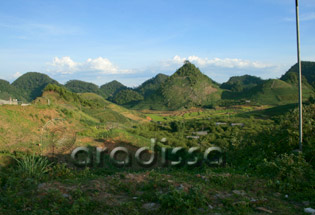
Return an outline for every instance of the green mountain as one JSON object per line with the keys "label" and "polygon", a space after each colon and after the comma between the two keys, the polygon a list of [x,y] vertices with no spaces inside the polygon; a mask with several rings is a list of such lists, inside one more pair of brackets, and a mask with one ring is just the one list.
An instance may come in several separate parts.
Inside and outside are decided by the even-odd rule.
{"label": "green mountain", "polygon": [[33,100],[37,97],[42,95],[43,89],[49,84],[59,84],[58,82],[50,78],[48,75],[40,73],[34,72],[29,72],[24,74],[14,81],[12,84],[17,90],[20,96],[24,98],[28,101],[32,101]]}
{"label": "green mountain", "polygon": [[75,93],[90,93],[101,94],[101,92],[98,86],[92,83],[87,82],[78,80],[69,80],[64,86],[71,91]]}
{"label": "green mountain", "polygon": [[241,76],[235,76],[230,78],[227,82],[223,83],[220,87],[223,89],[232,90],[230,91],[236,92],[240,92],[246,89],[249,89],[255,87],[260,84],[261,84],[264,82],[261,78],[254,76],[248,75],[245,75]]}
{"label": "green mountain", "polygon": [[20,100],[25,101],[25,97],[24,99],[19,93],[18,90],[7,81],[3,80],[0,79],[0,99],[7,100],[9,100],[11,96],[12,99],[16,99]]}
{"label": "green mountain", "polygon": [[127,89],[128,88],[119,82],[115,80],[113,81],[112,81],[103,85],[100,88],[100,90],[106,99],[107,98],[114,96],[114,94],[123,89]]}
{"label": "green mountain", "polygon": [[154,77],[148,80],[143,83],[138,87],[135,90],[145,97],[149,97],[150,96],[158,90],[161,86],[167,80],[169,76],[168,76],[164,74],[159,74]]}
{"label": "green mountain", "polygon": [[49,84],[44,90],[43,96],[36,99],[35,103],[40,103],[47,104],[47,99],[51,100],[50,101],[50,105],[56,106],[60,108],[62,112],[68,116],[75,118],[75,115],[81,114],[83,118],[79,117],[81,121],[90,123],[95,122],[100,122],[104,123],[109,122],[123,123],[131,121],[145,121],[145,117],[134,111],[126,109],[110,102],[106,100],[101,96],[94,93],[75,93],[70,91],[64,87],[51,84]]}
{"label": "green mountain", "polygon": [[166,79],[157,90],[138,104],[133,107],[139,109],[163,109],[174,110],[182,108],[189,108],[195,106],[203,106],[212,104],[220,99],[221,91],[218,84],[205,75],[193,64],[188,61],[186,61],[182,67],[177,70],[174,74]]}
{"label": "green mountain", "polygon": [[132,89],[123,89],[116,93],[115,94],[111,99],[111,101],[117,104],[122,105],[128,105],[128,106],[136,103],[143,100],[144,98],[143,96],[134,90]]}
{"label": "green mountain", "polygon": [[[227,92],[223,93],[223,98],[236,99],[248,99],[258,104],[278,105],[282,104],[295,103],[298,101],[298,86],[289,82],[277,79],[270,79],[253,88],[247,89],[241,92],[233,93],[229,92],[229,97],[227,97]],[[313,89],[308,86],[310,85],[303,85],[303,95],[305,100],[315,93],[314,92]]]}
{"label": "green mountain", "polygon": [[[303,60],[301,70],[302,68],[302,76],[304,76],[306,81],[315,89],[315,62],[310,62],[304,61]],[[280,79],[284,81],[290,82],[294,84],[297,84],[298,82],[298,64],[296,64],[290,68]],[[304,84],[307,82],[303,81]]]}

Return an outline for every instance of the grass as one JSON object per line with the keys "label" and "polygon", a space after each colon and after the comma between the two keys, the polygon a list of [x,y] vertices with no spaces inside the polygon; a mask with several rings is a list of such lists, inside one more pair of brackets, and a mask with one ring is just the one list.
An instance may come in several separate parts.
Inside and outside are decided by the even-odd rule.
{"label": "grass", "polygon": [[[24,179],[17,175],[21,170],[12,167],[0,172],[1,177],[0,185],[7,184],[7,188],[0,193],[1,200],[0,207],[0,213],[7,214],[122,214],[211,214],[219,213],[224,214],[259,214],[263,212],[258,208],[263,208],[271,211],[275,214],[303,214],[303,205],[290,194],[288,199],[284,198],[287,193],[280,193],[268,185],[268,180],[263,179],[237,172],[230,168],[204,168],[190,169],[182,168],[178,169],[172,168],[138,171],[119,169],[112,169],[112,173],[105,169],[91,169],[75,170],[60,164],[54,164],[49,172],[43,171],[37,173],[44,176],[48,173],[52,177],[39,177],[43,180],[39,182],[32,177],[21,183]],[[15,196],[16,189],[20,192],[19,196]]]}
{"label": "grass", "polygon": [[[270,108],[266,106],[237,105],[228,108],[218,107],[214,109],[193,109],[177,111],[148,111],[136,114],[123,108],[115,109],[113,104],[108,104],[108,112],[86,107],[81,112],[77,105],[64,103],[57,99],[46,109],[43,104],[26,107],[0,106],[0,134],[1,148],[7,152],[0,154],[0,214],[148,214],[262,214],[271,211],[275,214],[303,214],[303,210],[306,206],[303,202],[308,201],[310,207],[315,208],[314,193],[310,186],[302,183],[312,182],[310,177],[306,180],[307,172],[311,172],[311,167],[303,157],[271,155],[262,165],[256,165],[256,160],[271,151],[276,152],[272,147],[283,147],[283,138],[295,137],[293,133],[283,131],[285,136],[279,136],[277,144],[272,144],[266,136],[257,140],[258,135],[277,128],[276,122],[269,118],[289,110],[293,107],[289,105]],[[160,138],[165,137],[170,141],[164,144],[170,148],[178,146],[189,147],[194,146],[207,147],[213,144],[220,146],[226,151],[226,165],[218,167],[205,166],[193,168],[185,166],[180,168],[167,167],[163,168],[157,166],[150,169],[130,167],[120,168],[110,165],[103,167],[92,166],[84,168],[74,166],[71,162],[68,154],[64,152],[53,158],[33,155],[33,152],[40,152],[37,142],[40,130],[44,123],[55,117],[63,117],[67,126],[77,132],[77,141],[75,146],[100,146],[105,147],[126,146],[132,155],[139,147],[150,146],[150,137]],[[307,116],[306,141],[312,142],[313,111]],[[196,140],[189,140],[184,136],[200,130],[209,130],[209,134]],[[163,123],[137,123],[137,119],[144,119],[145,115]],[[120,117],[129,118],[123,123],[108,121],[111,113],[120,115],[116,121],[121,121]],[[238,127],[229,125],[233,122],[242,122],[245,126]],[[215,125],[216,121],[227,122],[224,126]],[[15,162],[8,161],[8,155],[16,158]],[[246,160],[246,164],[238,163],[238,159]],[[312,111],[313,106],[305,109]],[[100,122],[103,116],[106,122]],[[96,100],[101,98],[90,96]],[[48,161],[54,159],[54,164]],[[9,134],[16,134],[10,138]]]}

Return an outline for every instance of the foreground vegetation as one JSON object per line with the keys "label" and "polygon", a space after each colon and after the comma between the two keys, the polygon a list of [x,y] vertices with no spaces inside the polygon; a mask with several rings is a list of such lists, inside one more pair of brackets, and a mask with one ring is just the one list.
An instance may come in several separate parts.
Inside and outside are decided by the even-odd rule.
{"label": "foreground vegetation", "polygon": [[[279,106],[271,109],[261,106],[232,106],[228,108],[204,109],[193,109],[189,111],[137,113],[115,105],[94,94],[75,94],[51,84],[42,97],[38,98],[32,106],[23,108],[10,106],[2,106],[0,113],[1,126],[10,127],[15,132],[21,131],[21,137],[11,139],[5,134],[6,130],[2,127],[2,140],[7,141],[1,144],[0,165],[0,214],[270,214],[304,214],[304,208],[315,207],[314,197],[315,175],[314,169],[315,139],[315,106],[313,98],[304,104],[304,145],[303,153],[298,152],[297,113],[294,105]],[[151,168],[140,168],[136,166],[118,168],[113,165],[77,167],[70,161],[68,153],[76,146],[105,147],[126,146],[133,154],[138,147],[149,146],[151,137],[158,139],[158,149],[165,146],[168,150],[180,146],[187,149],[197,145],[202,151],[211,146],[218,146],[223,149],[225,161],[222,166],[209,166],[205,164],[194,167],[184,165],[177,167],[163,167],[158,164]],[[57,117],[65,118],[64,125],[69,134],[72,128],[76,133],[76,142],[67,150],[54,145],[54,154],[49,150],[51,146],[37,138],[41,133],[36,131],[50,120]],[[198,139],[191,139],[186,136],[198,136]],[[187,154],[182,153],[183,158],[190,159]],[[168,160],[178,159],[169,155]],[[34,134],[33,138],[25,134]],[[49,142],[54,139],[44,139]],[[199,135],[200,131],[207,132]]]}

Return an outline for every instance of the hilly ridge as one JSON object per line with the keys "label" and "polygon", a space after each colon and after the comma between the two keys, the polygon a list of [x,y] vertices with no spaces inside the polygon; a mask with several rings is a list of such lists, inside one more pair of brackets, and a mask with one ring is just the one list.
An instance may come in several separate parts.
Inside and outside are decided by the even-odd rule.
{"label": "hilly ridge", "polygon": [[[219,105],[226,105],[233,104],[233,101],[239,101],[250,100],[256,104],[278,105],[283,104],[296,103],[298,96],[298,80],[297,65],[292,66],[280,79],[274,79],[264,80],[258,77],[247,75],[231,77],[228,81],[220,85],[204,74],[193,64],[186,60],[182,66],[176,72],[170,76],[159,74],[152,78],[144,82],[139,86],[135,88],[131,88],[127,87],[115,80],[102,85],[100,87],[92,83],[79,80],[70,80],[63,86],[75,93],[93,93],[100,96],[105,99],[128,108],[135,109],[172,110],[195,107],[209,107]],[[5,80],[0,80],[0,99],[16,98],[21,101],[31,101],[42,95],[43,89],[49,84],[62,85],[47,75],[35,72],[28,72],[21,76],[11,84]],[[305,100],[314,95],[315,71],[315,63],[302,61],[303,96]]]}
{"label": "hilly ridge", "polygon": [[48,75],[36,72],[29,72],[25,74],[24,74],[14,81],[12,84],[18,91],[20,95],[28,101],[31,101],[38,97],[42,94],[44,88],[49,84],[53,84],[60,85],[57,81],[52,79]]}

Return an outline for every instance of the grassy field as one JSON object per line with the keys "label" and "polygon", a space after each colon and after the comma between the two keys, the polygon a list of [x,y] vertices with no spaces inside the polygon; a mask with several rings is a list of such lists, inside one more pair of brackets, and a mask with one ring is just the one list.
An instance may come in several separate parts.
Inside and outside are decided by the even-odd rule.
{"label": "grassy field", "polygon": [[[315,110],[314,104],[305,104],[305,138],[303,154],[295,152],[297,145],[296,120],[295,104],[274,107],[268,106],[234,105],[228,108],[218,107],[211,109],[194,108],[176,111],[131,111],[108,102],[94,94],[82,94],[81,103],[65,99],[55,93],[49,92],[29,106],[0,106],[0,214],[151,214],[304,214],[304,208],[310,207],[315,208],[314,140]],[[178,158],[168,153],[176,147],[182,147],[186,150],[192,147],[199,147],[202,151],[212,146],[219,146],[223,151],[224,162],[221,166],[203,164],[195,167],[184,165],[178,167],[162,166],[161,147],[167,147],[167,165]],[[134,163],[134,155],[141,146],[149,147],[151,138],[157,138],[157,164],[149,168],[133,165],[126,167],[117,167],[109,161],[109,154],[115,147],[122,146],[127,148]],[[103,165],[92,164],[84,167],[77,167],[71,159],[70,154],[73,149],[80,146],[86,146],[94,150],[96,146],[109,149],[103,156]],[[205,131],[207,135],[200,135],[198,139],[190,139],[186,137],[194,134],[199,131]],[[182,159],[191,159],[188,154],[182,153]],[[89,155],[94,160],[93,150]],[[146,159],[153,153],[146,153]],[[46,125],[51,121],[55,123]]]}

